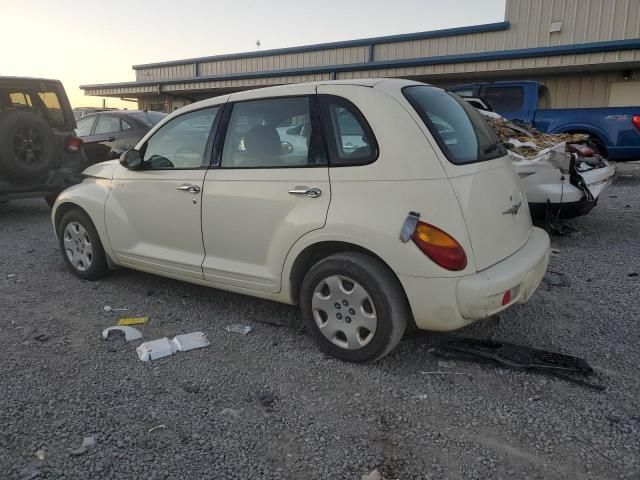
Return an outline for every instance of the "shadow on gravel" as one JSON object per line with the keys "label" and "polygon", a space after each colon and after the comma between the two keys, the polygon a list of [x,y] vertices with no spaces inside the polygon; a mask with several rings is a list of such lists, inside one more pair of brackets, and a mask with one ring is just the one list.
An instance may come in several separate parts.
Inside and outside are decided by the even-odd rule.
{"label": "shadow on gravel", "polygon": [[115,290],[126,290],[128,294],[152,297],[164,302],[179,304],[188,302],[189,307],[196,310],[209,308],[212,304],[221,305],[228,309],[237,309],[244,312],[245,321],[256,322],[281,327],[301,328],[302,322],[301,315],[297,307],[217,289],[213,287],[202,286],[132,270],[122,269],[111,272],[102,282],[109,282]]}
{"label": "shadow on gravel", "polygon": [[618,173],[614,178],[613,185],[618,186],[633,186],[640,185],[640,175],[634,174]]}
{"label": "shadow on gravel", "polygon": [[30,221],[39,218],[46,218],[50,215],[51,211],[44,201],[40,202],[30,200],[32,201],[11,201],[4,203],[0,203],[0,220],[4,223],[10,222],[14,224],[20,223],[23,221]]}

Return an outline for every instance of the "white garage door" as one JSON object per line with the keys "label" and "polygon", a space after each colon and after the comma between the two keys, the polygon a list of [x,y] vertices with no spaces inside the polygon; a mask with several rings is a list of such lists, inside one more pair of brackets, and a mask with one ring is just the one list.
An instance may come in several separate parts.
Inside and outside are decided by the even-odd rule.
{"label": "white garage door", "polygon": [[613,107],[628,106],[640,106],[640,81],[635,81],[633,82],[628,82],[612,83],[610,87],[609,106]]}

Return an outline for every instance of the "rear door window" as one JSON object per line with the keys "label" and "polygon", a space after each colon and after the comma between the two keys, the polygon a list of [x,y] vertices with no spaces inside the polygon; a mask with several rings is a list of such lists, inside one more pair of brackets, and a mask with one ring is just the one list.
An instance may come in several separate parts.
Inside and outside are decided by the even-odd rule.
{"label": "rear door window", "polygon": [[81,137],[86,137],[91,135],[91,131],[93,124],[95,120],[95,116],[90,116],[88,117],[84,117],[77,121],[76,136]]}
{"label": "rear door window", "polygon": [[109,115],[100,115],[95,129],[95,135],[113,133],[119,132],[121,127],[120,126],[120,118]]}
{"label": "rear door window", "polygon": [[451,94],[435,87],[425,86],[413,86],[403,89],[403,93],[422,119],[448,160],[455,164],[465,164],[488,160],[500,157],[506,154],[506,150],[493,131],[479,113],[471,105]]}
{"label": "rear door window", "polygon": [[276,168],[309,167],[326,164],[326,160],[317,147],[320,138],[317,123],[314,98],[306,96],[300,97],[286,97],[239,102],[234,105],[229,119],[222,153],[221,168]]}

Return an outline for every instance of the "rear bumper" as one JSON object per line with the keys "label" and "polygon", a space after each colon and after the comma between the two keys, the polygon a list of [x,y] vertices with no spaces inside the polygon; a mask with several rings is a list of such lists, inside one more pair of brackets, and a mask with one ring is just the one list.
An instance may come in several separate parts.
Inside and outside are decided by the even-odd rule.
{"label": "rear bumper", "polygon": [[[417,326],[426,330],[449,331],[463,327],[477,320],[491,316],[515,304],[526,302],[533,294],[539,285],[546,271],[549,259],[550,243],[548,235],[542,229],[534,228],[530,238],[524,246],[514,254],[489,268],[471,275],[455,278],[428,278],[403,276],[399,277],[407,295]],[[510,290],[512,295],[509,304],[502,305],[504,293]]]}
{"label": "rear bumper", "polygon": [[[597,205],[598,199],[590,202],[585,195],[581,200],[574,202],[550,203],[549,208],[549,215],[552,217],[558,217],[564,219],[574,218],[588,213]],[[545,218],[547,214],[547,204],[543,203],[529,203],[530,212],[532,217],[539,219]]]}

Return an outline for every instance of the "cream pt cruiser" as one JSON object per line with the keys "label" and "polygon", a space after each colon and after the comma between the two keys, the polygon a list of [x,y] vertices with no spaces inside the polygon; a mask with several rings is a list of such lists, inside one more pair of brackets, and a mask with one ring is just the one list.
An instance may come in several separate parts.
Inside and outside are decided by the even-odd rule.
{"label": "cream pt cruiser", "polygon": [[549,239],[545,232],[532,226],[527,202],[504,148],[478,113],[467,103],[440,89],[413,81],[384,79],[308,83],[246,91],[194,103],[169,115],[120,159],[88,167],[85,181],[64,191],[55,202],[52,219],[66,265],[80,278],[95,280],[114,267],[123,267],[300,306],[306,325],[321,348],[341,359],[354,362],[375,361],[385,356],[398,344],[408,323],[426,330],[447,331],[457,329],[531,298],[548,265]]}

